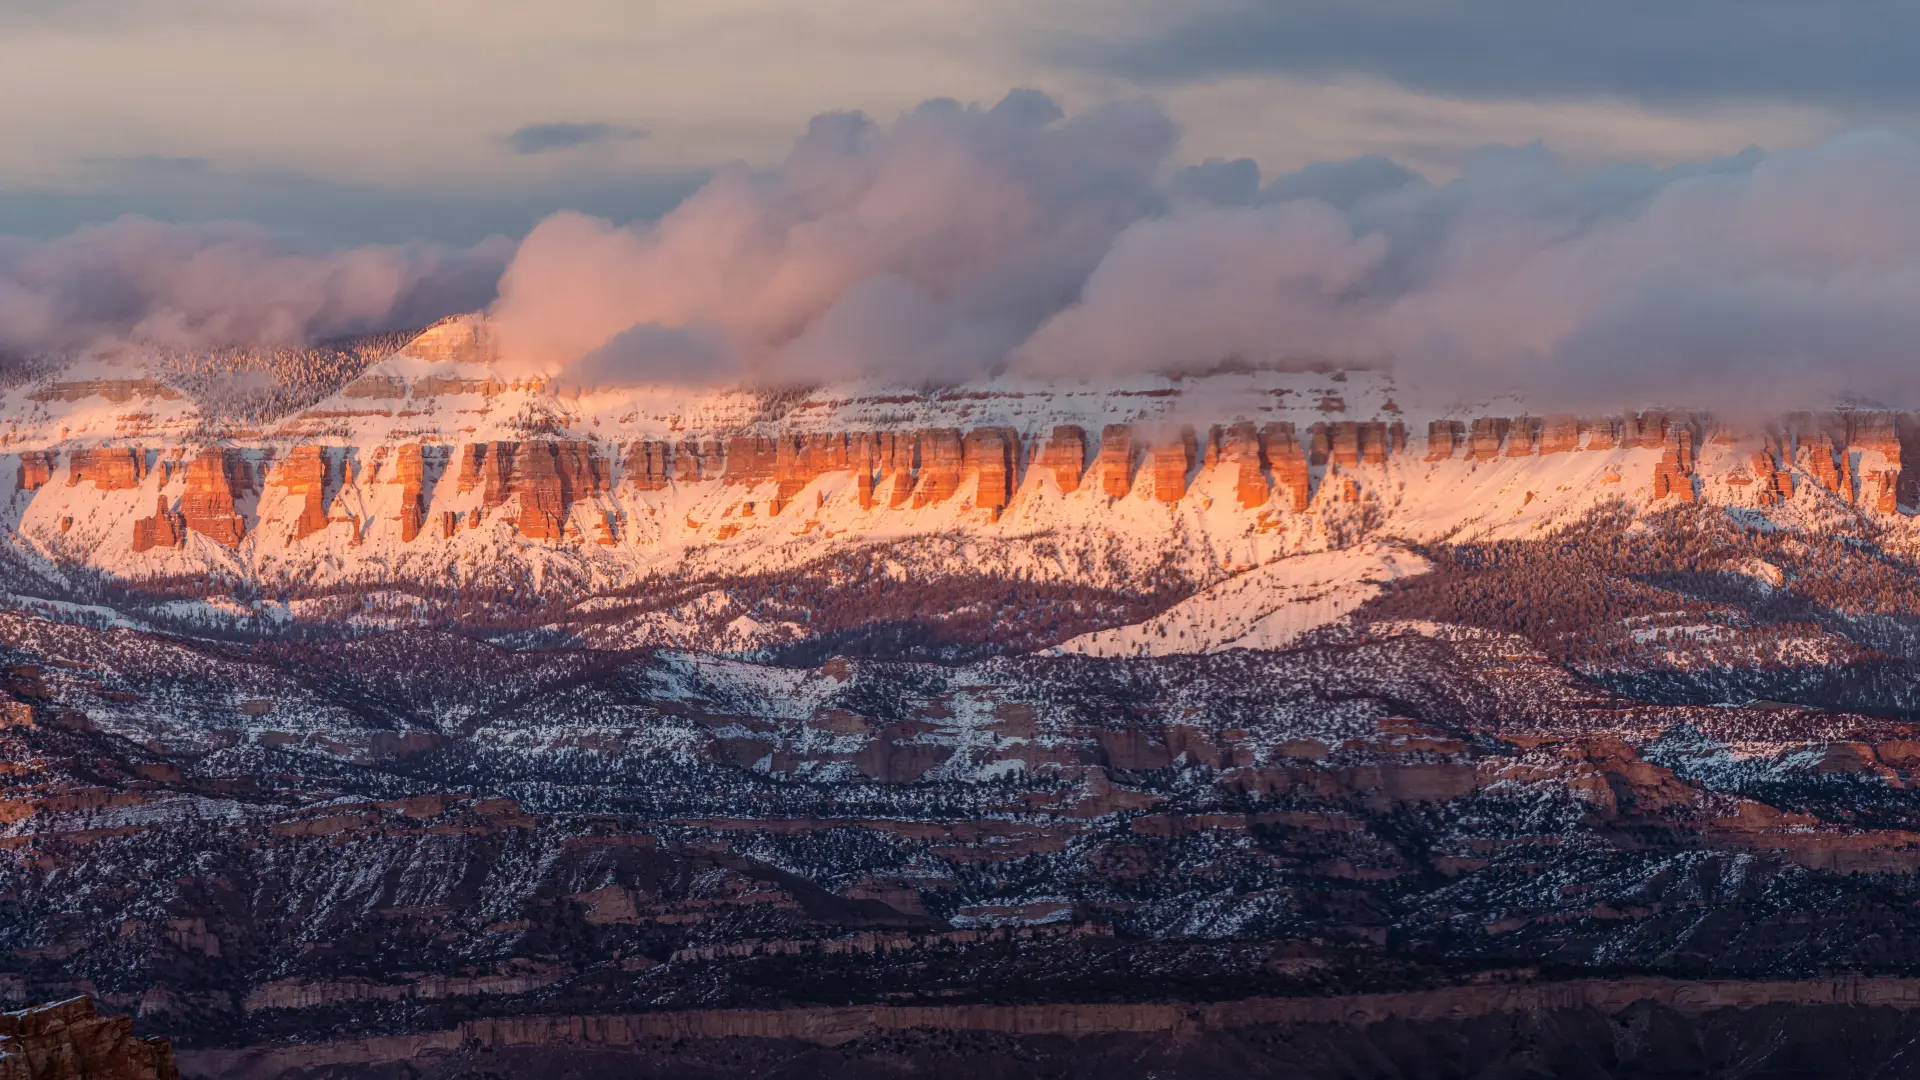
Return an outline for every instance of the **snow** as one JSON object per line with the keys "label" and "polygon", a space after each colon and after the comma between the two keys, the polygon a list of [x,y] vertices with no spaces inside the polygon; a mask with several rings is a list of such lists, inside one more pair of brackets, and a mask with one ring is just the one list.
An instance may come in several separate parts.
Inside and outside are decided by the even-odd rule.
{"label": "snow", "polygon": [[1417,554],[1380,544],[1368,544],[1353,548],[1291,557],[1236,575],[1184,601],[1146,622],[1090,633],[1069,640],[1048,652],[1097,656],[1155,656],[1243,648],[1272,649],[1284,647],[1308,631],[1341,619],[1380,592],[1382,584],[1425,572],[1430,565]]}

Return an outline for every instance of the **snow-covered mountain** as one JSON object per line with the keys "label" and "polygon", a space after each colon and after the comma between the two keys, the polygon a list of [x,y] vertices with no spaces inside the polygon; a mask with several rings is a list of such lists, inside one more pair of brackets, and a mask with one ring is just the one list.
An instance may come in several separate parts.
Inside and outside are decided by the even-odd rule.
{"label": "snow-covered mountain", "polygon": [[[1730,430],[1705,412],[1528,417],[1521,402],[1416,402],[1380,370],[1235,370],[1071,383],[1004,378],[932,389],[851,383],[774,392],[559,386],[501,355],[484,316],[446,319],[305,407],[244,426],[200,401],[218,393],[207,379],[183,380],[123,359],[80,366],[0,394],[0,528],[18,566],[15,604],[140,625],[178,620],[260,634],[307,624],[373,626],[441,623],[462,613],[525,626],[529,609],[596,644],[751,649],[798,641],[820,631],[803,618],[743,599],[733,582],[799,576],[820,586],[987,579],[1045,590],[1096,590],[1109,601],[1101,617],[1064,620],[1036,646],[1097,647],[1084,634],[1136,622],[1203,589],[1210,605],[1321,569],[1266,571],[1238,590],[1224,585],[1278,561],[1354,547],[1542,536],[1620,502],[1642,511],[1699,502],[1796,529],[1863,521],[1904,531],[1915,488],[1903,417],[1860,409],[1790,415],[1751,431]],[[1357,590],[1374,565],[1364,558],[1305,566],[1352,566]],[[1233,614],[1254,633],[1252,608]]]}

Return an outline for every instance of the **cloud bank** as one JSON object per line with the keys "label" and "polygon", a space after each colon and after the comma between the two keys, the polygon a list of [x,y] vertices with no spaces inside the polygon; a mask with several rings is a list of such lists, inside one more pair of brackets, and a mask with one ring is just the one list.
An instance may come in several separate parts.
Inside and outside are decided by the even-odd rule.
{"label": "cloud bank", "polygon": [[1068,118],[1044,95],[1018,91],[990,109],[932,101],[884,127],[856,114],[821,116],[771,173],[726,170],[660,221],[623,227],[577,214],[555,215],[529,234],[503,278],[495,311],[509,355],[580,385],[738,380],[788,384],[857,377],[951,382],[1000,371],[1054,377],[1204,369],[1229,360],[1262,363],[1329,357],[1393,363],[1402,381],[1464,396],[1522,389],[1544,401],[1661,398],[1719,405],[1848,393],[1907,402],[1920,387],[1912,361],[1920,324],[1920,148],[1902,135],[1861,132],[1803,151],[1749,154],[1678,168],[1571,169],[1542,147],[1490,148],[1472,157],[1460,178],[1440,185],[1381,157],[1329,163],[1264,181],[1253,161],[1212,162],[1168,174],[1175,125],[1151,106],[1109,107]]}
{"label": "cloud bank", "polygon": [[450,312],[473,309],[488,303],[513,244],[501,238],[461,250],[426,244],[368,246],[341,251],[316,252],[293,246],[262,227],[239,223],[181,226],[128,217],[45,242],[0,237],[0,356],[76,356],[127,345],[176,350],[294,346],[337,335],[425,323]]}
{"label": "cloud bank", "polygon": [[627,385],[802,384],[864,377],[901,383],[956,382],[997,373],[1060,379],[1336,358],[1393,365],[1402,384],[1457,400],[1519,390],[1544,405],[1808,406],[1841,393],[1920,407],[1914,360],[1920,325],[1920,143],[1894,133],[1860,132],[1800,151],[1742,154],[1681,167],[1572,168],[1541,146],[1485,148],[1443,185],[1382,157],[1326,163],[1272,178],[1247,159],[1172,169],[1177,127],[1151,104],[1111,105],[1069,116],[1045,94],[1018,90],[990,108],[933,100],[884,125],[854,113],[818,116],[775,169],[724,168],[661,218],[623,226],[573,211],[547,216],[516,249],[502,240],[462,249],[420,244],[314,252],[250,225],[174,226],[127,218],[50,241],[0,240],[0,354],[76,353],[129,341],[177,349],[294,344],[361,330],[418,323],[490,302],[509,362],[584,389]]}

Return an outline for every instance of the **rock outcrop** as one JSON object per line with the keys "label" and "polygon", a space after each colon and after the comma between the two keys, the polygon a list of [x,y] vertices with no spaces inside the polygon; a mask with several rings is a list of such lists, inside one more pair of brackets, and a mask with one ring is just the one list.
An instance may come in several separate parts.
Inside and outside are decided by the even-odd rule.
{"label": "rock outcrop", "polygon": [[76,449],[69,454],[67,487],[72,487],[90,480],[101,491],[130,490],[138,487],[145,475],[145,455],[143,451],[129,447],[102,447],[89,449]]}
{"label": "rock outcrop", "polygon": [[327,448],[315,445],[297,446],[275,467],[271,484],[284,490],[289,498],[301,500],[301,511],[293,524],[292,537],[297,541],[327,529],[326,495],[332,471],[331,460]]}
{"label": "rock outcrop", "polygon": [[1692,433],[1686,426],[1676,424],[1671,427],[1665,437],[1663,455],[1655,467],[1653,478],[1653,498],[1657,500],[1672,496],[1679,498],[1682,502],[1693,503],[1696,499],[1694,486]]}
{"label": "rock outcrop", "polygon": [[98,1017],[90,997],[83,997],[0,1014],[0,1080],[179,1080],[171,1043],[164,1039],[134,1037],[132,1020],[129,1016]]}
{"label": "rock outcrop", "polygon": [[1446,460],[1454,456],[1457,450],[1466,443],[1466,426],[1462,421],[1452,420],[1436,420],[1429,422],[1426,461]]}
{"label": "rock outcrop", "polygon": [[912,497],[912,507],[916,509],[943,503],[958,491],[964,474],[964,456],[963,437],[958,429],[931,429],[917,433],[919,475]]}
{"label": "rock outcrop", "polygon": [[186,469],[186,490],[180,501],[180,511],[187,528],[206,536],[225,546],[235,547],[245,538],[246,522],[236,511],[235,499],[252,488],[251,470],[241,453],[210,446],[196,456]]}
{"label": "rock outcrop", "polygon": [[773,439],[755,436],[738,436],[729,440],[725,454],[724,482],[731,485],[753,485],[774,480],[779,454],[777,445]]}
{"label": "rock outcrop", "polygon": [[1474,461],[1491,460],[1498,457],[1512,423],[1508,417],[1482,417],[1473,420],[1469,435],[1467,458]]}
{"label": "rock outcrop", "polygon": [[1539,417],[1523,416],[1515,419],[1510,427],[1505,453],[1506,457],[1520,457],[1533,456],[1540,452],[1542,421]]}
{"label": "rock outcrop", "polygon": [[172,548],[184,545],[186,537],[186,523],[184,517],[169,508],[168,500],[164,495],[156,496],[155,514],[150,517],[134,520],[132,549],[136,554],[156,548]]}
{"label": "rock outcrop", "polygon": [[1162,503],[1174,503],[1180,501],[1186,493],[1188,477],[1195,464],[1196,437],[1192,428],[1184,428],[1175,438],[1158,443],[1150,448],[1150,467],[1153,480],[1155,498]]}
{"label": "rock outcrop", "polygon": [[1009,503],[1014,485],[1018,454],[1018,435],[1010,429],[984,428],[970,431],[963,441],[963,470],[976,476],[975,505],[993,512],[996,517]]}
{"label": "rock outcrop", "polygon": [[506,445],[512,448],[498,457],[506,462],[508,492],[519,497],[519,512],[515,524],[518,532],[529,539],[551,542],[566,539],[571,508],[577,500],[606,492],[609,480],[605,464],[588,441],[541,441]]}
{"label": "rock outcrop", "polygon": [[394,479],[389,482],[402,486],[401,503],[398,516],[402,542],[410,542],[418,536],[424,523],[426,508],[427,465],[421,444],[407,444],[400,447]]}
{"label": "rock outcrop", "polygon": [[1791,500],[1794,490],[1791,474],[1781,467],[1779,462],[1780,450],[1775,437],[1769,436],[1765,446],[1751,455],[1751,465],[1754,480],[1758,487],[1755,494],[1756,502],[1762,505],[1772,505]]}
{"label": "rock outcrop", "polygon": [[642,491],[662,490],[668,487],[672,477],[672,452],[670,443],[660,440],[641,440],[628,445],[622,467],[624,482],[635,490]]}
{"label": "rock outcrop", "polygon": [[1051,437],[1042,449],[1035,462],[1036,467],[1051,474],[1062,493],[1070,494],[1078,490],[1086,465],[1087,440],[1084,430],[1077,426],[1063,425],[1054,427]]}
{"label": "rock outcrop", "polygon": [[1311,496],[1309,467],[1306,453],[1292,423],[1277,422],[1265,425],[1260,431],[1267,470],[1276,488],[1285,491],[1284,499],[1295,512],[1303,512],[1309,504]]}
{"label": "rock outcrop", "polygon": [[1112,424],[1103,429],[1096,467],[1102,492],[1110,498],[1124,498],[1131,492],[1134,480],[1134,449],[1130,425]]}
{"label": "rock outcrop", "polygon": [[1222,430],[1216,428],[1210,439],[1210,454],[1217,456],[1219,464],[1230,470],[1235,479],[1235,499],[1243,509],[1253,509],[1266,503],[1271,495],[1264,467],[1264,455],[1258,430],[1252,422],[1240,422]]}
{"label": "rock outcrop", "polygon": [[1538,452],[1543,455],[1570,452],[1580,449],[1581,426],[1579,420],[1571,414],[1554,414],[1546,417],[1540,427]]}
{"label": "rock outcrop", "polygon": [[19,468],[16,479],[16,490],[30,492],[37,490],[51,481],[57,461],[57,455],[50,451],[28,451],[20,455]]}

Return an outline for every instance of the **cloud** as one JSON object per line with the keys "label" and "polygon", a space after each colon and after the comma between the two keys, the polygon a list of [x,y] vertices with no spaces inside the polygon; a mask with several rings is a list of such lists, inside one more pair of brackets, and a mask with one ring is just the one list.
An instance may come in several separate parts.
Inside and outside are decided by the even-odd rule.
{"label": "cloud", "polygon": [[817,116],[777,170],[766,175],[729,167],[660,221],[622,228],[577,214],[558,214],[531,231],[504,277],[495,313],[506,350],[530,365],[559,373],[635,325],[709,326],[728,334],[750,378],[772,382],[848,377],[947,378],[988,370],[1076,293],[1120,231],[1164,204],[1153,177],[1176,140],[1173,123],[1150,106],[1110,105],[1069,118],[1044,94],[1016,90],[990,109],[938,100],[922,104],[885,128],[854,112]]}
{"label": "cloud", "polygon": [[648,137],[648,132],[641,128],[597,122],[548,122],[523,125],[507,136],[507,145],[518,155],[536,155],[550,152],[636,141]]}
{"label": "cloud", "polygon": [[1260,363],[1331,357],[1394,365],[1402,381],[1448,399],[1517,390],[1586,407],[1641,402],[1806,404],[1839,392],[1911,401],[1917,388],[1909,358],[1920,324],[1920,144],[1894,133],[1859,132],[1806,150],[1748,153],[1681,166],[1572,167],[1543,146],[1489,147],[1469,156],[1459,177],[1441,185],[1381,156],[1320,164],[1265,181],[1251,160],[1221,160],[1167,172],[1173,124],[1150,106],[1112,106],[1068,117],[1046,96],[1018,91],[990,109],[931,101],[885,127],[855,113],[820,116],[775,171],[726,170],[660,221],[623,227],[579,214],[555,215],[531,232],[504,276],[495,314],[509,356],[572,381],[748,381],[784,384],[867,377],[907,382],[959,381],[1003,370],[1052,378],[1203,369],[1231,359]]}
{"label": "cloud", "polygon": [[[562,169],[535,168],[535,174],[513,184],[490,181],[473,184],[441,174],[429,182],[397,186],[360,184],[291,170],[236,167],[205,158],[137,155],[90,160],[82,172],[57,184],[0,185],[0,233],[50,240],[89,225],[131,214],[177,224],[241,219],[327,248],[420,239],[465,248],[494,235],[522,236],[558,206],[623,218],[654,217],[670,209],[708,179],[708,170],[635,171],[589,160],[555,159]],[[546,166],[545,158],[532,158],[529,165]]]}
{"label": "cloud", "polygon": [[1865,0],[1806,5],[1795,0],[1676,0],[1618,5],[1545,0],[1214,0],[1192,5],[1156,5],[1144,31],[1117,35],[1105,29],[1055,41],[1048,50],[1058,61],[1149,82],[1201,81],[1231,74],[1274,72],[1313,77],[1380,76],[1418,91],[1465,97],[1565,98],[1612,97],[1659,103],[1770,101],[1839,105],[1910,105],[1920,102],[1920,70],[1910,60],[1920,49],[1920,8]]}
{"label": "cloud", "polygon": [[322,251],[301,248],[256,225],[232,222],[182,227],[130,216],[46,242],[0,237],[0,354],[75,355],[127,343],[186,351],[227,346],[268,347],[299,345],[330,336],[418,324],[486,304],[513,245],[500,238],[462,250],[421,243]]}

